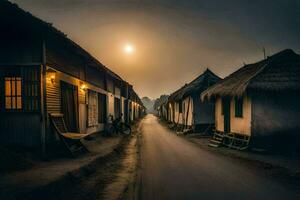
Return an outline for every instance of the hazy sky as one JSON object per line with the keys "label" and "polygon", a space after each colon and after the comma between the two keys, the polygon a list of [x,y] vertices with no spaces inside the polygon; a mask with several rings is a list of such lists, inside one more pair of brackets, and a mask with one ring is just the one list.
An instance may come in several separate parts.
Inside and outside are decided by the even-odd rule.
{"label": "hazy sky", "polygon": [[[245,63],[253,62],[263,58],[262,47],[266,47],[267,56],[285,48],[291,48],[300,54],[300,0],[294,0],[186,0],[56,0],[12,0],[17,4],[37,16],[51,23],[88,51],[103,63],[133,85],[139,95],[155,98],[164,93],[169,93],[195,78],[208,67],[219,76],[225,77]],[[135,51],[129,55],[124,52],[124,47],[129,42],[135,47]]]}

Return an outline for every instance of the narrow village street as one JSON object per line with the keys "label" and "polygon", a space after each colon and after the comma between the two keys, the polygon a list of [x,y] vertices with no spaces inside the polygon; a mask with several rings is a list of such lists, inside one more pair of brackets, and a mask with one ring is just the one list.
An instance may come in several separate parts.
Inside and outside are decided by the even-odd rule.
{"label": "narrow village street", "polygon": [[159,123],[158,119],[152,115],[147,115],[142,122],[141,161],[141,166],[139,179],[140,187],[140,199],[148,200],[171,199],[249,199],[297,199],[296,192],[266,176],[259,171],[238,162],[238,160],[231,159],[200,148],[194,144],[178,136]]}
{"label": "narrow village street", "polygon": [[279,1],[267,0],[246,1],[194,0],[28,0],[0,0],[0,108],[0,200],[300,200],[300,0]]}

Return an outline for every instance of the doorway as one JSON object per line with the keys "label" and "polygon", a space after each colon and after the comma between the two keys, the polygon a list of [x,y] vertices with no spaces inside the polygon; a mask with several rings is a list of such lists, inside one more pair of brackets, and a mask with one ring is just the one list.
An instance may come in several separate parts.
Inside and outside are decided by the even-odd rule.
{"label": "doorway", "polygon": [[224,132],[226,133],[230,133],[230,103],[231,101],[230,97],[224,97],[226,98],[222,98],[222,110],[224,117]]}
{"label": "doorway", "polygon": [[77,86],[72,85],[65,82],[61,81],[61,110],[64,117],[65,122],[69,132],[78,132],[78,90]]}
{"label": "doorway", "polygon": [[128,124],[129,120],[128,118],[129,118],[128,114],[129,114],[128,110],[129,112],[129,103],[127,99],[125,99],[124,102],[124,118],[126,124],[127,122]]}

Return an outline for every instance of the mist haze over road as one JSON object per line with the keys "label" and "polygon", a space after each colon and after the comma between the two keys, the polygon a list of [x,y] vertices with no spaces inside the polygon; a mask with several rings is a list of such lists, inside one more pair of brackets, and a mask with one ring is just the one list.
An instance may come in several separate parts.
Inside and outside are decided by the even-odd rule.
{"label": "mist haze over road", "polygon": [[153,100],[148,97],[144,97],[141,99],[143,103],[147,110],[147,113],[153,113],[154,111],[154,107],[153,109],[154,104],[154,100]]}

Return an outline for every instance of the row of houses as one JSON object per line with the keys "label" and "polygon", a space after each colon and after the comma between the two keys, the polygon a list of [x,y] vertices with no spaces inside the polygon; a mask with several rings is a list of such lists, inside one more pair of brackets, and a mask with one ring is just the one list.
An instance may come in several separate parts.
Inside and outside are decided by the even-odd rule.
{"label": "row of houses", "polygon": [[[192,128],[196,132],[203,131],[202,127],[214,126],[215,137],[219,136],[218,140],[234,147],[238,146],[241,149],[251,146],[268,148],[299,144],[300,128],[299,118],[300,114],[300,56],[288,48],[265,59],[255,63],[246,65],[223,79],[221,79],[208,70],[201,75],[194,81],[184,86],[169,96],[169,99],[158,106],[158,111],[159,115],[170,123],[179,124]],[[206,76],[207,81],[197,81],[205,78]],[[188,93],[190,87],[194,93]],[[202,88],[197,90],[193,88]]]}
{"label": "row of houses", "polygon": [[103,130],[109,115],[116,117],[122,116],[123,121],[129,123],[141,117],[145,109],[139,97],[130,84],[102,64],[77,44],[51,25],[37,18],[8,1],[0,1],[0,14],[1,38],[0,49],[0,144],[9,145],[15,145],[33,148],[41,147],[45,148],[46,144],[56,141],[56,136],[52,132],[49,120],[49,113],[62,113],[66,124],[69,131],[89,134]]}
{"label": "row of houses", "polygon": [[169,122],[173,123],[174,126],[179,129],[182,129],[182,131],[192,130],[192,128],[194,132],[203,132],[208,128],[213,126],[215,113],[214,112],[214,101],[200,101],[200,94],[210,86],[211,86],[218,82],[221,78],[216,75],[208,69],[206,71],[191,82],[185,85],[176,91],[171,94],[168,98],[161,102],[157,109],[160,116]]}

